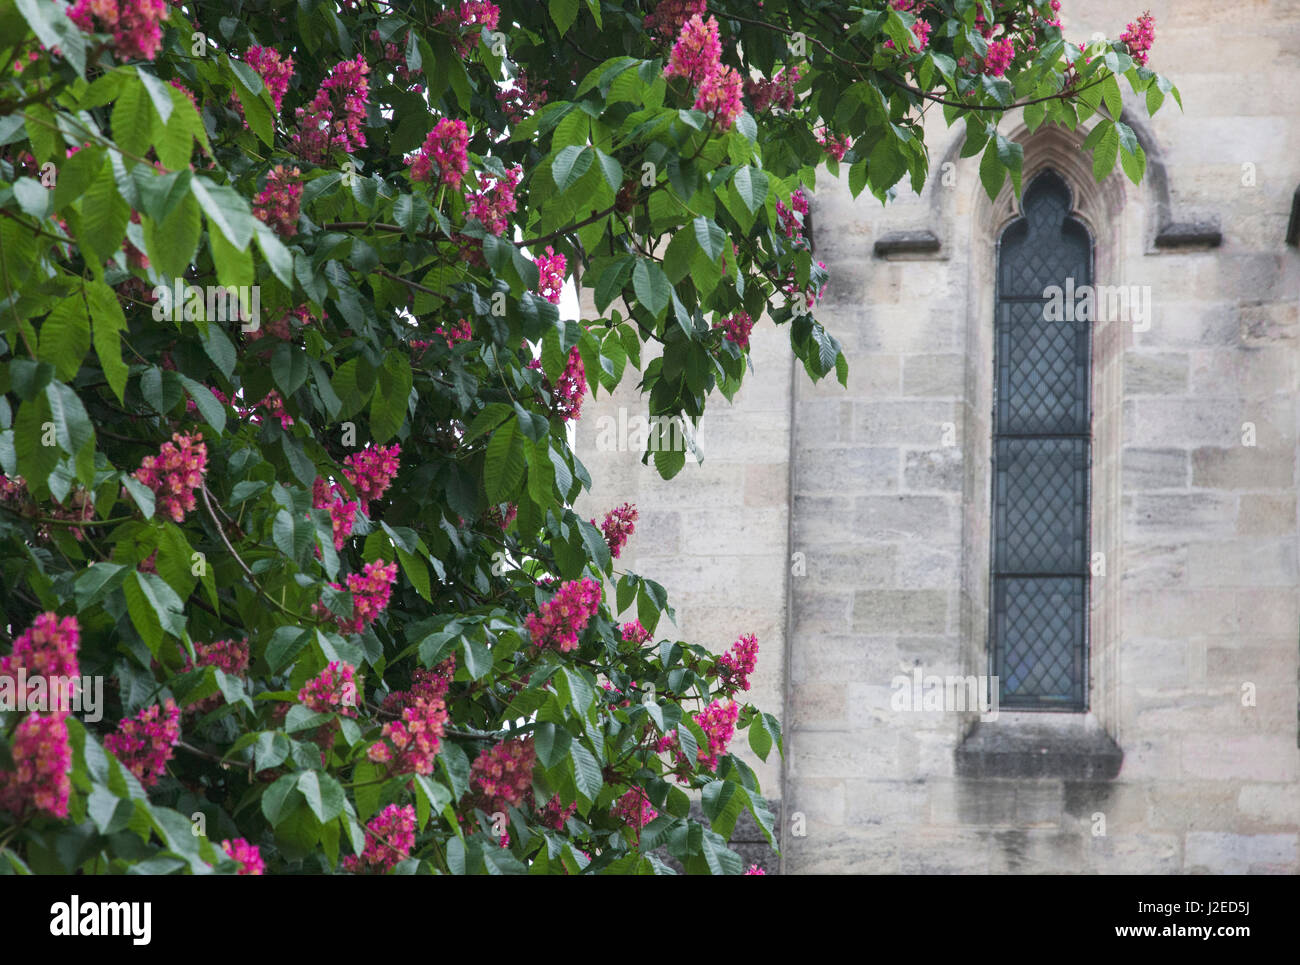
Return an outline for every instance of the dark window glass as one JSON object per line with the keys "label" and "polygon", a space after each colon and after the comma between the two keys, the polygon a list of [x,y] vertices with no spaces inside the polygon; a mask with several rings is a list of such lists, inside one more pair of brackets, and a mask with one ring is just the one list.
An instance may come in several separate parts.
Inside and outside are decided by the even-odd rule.
{"label": "dark window glass", "polygon": [[[991,627],[993,670],[999,679],[1001,706],[1009,709],[1086,710],[1089,543],[1090,386],[1091,322],[1073,318],[1066,296],[1091,283],[1092,247],[1086,228],[1070,215],[1070,190],[1059,176],[1049,170],[1037,176],[1025,191],[1021,216],[1004,230],[998,249],[994,396]],[[1048,311],[1052,285],[1060,289],[1055,314]]]}

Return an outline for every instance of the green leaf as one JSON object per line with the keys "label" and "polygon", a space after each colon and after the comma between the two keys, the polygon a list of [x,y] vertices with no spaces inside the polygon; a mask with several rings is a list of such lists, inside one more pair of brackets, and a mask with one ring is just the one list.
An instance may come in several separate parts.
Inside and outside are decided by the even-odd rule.
{"label": "green leaf", "polygon": [[50,419],[54,426],[58,445],[69,455],[76,456],[88,444],[93,443],[94,431],[88,415],[77,393],[71,387],[55,380],[47,385],[45,391],[49,403]]}
{"label": "green leaf", "polygon": [[1006,169],[997,156],[996,142],[990,142],[985,149],[980,163],[979,174],[983,185],[991,200],[995,200],[1006,178]]}
{"label": "green leaf", "polygon": [[509,501],[517,492],[522,481],[525,468],[525,457],[523,449],[523,436],[517,418],[511,418],[502,424],[494,433],[488,444],[485,457],[484,484],[488,502],[498,504]]}
{"label": "green leaf", "polygon": [[137,75],[125,82],[114,106],[111,117],[113,139],[122,149],[141,157],[148,151],[152,143],[157,122],[156,114],[143,84]]}
{"label": "green leaf", "polygon": [[342,813],[345,805],[344,791],[335,778],[324,772],[311,770],[301,772],[296,783],[296,787],[317,819],[323,823],[331,821]]}
{"label": "green leaf", "polygon": [[555,768],[569,753],[572,742],[572,736],[568,730],[560,725],[548,721],[538,724],[534,733],[534,741],[539,762],[547,769]]}
{"label": "green leaf", "polygon": [[413,381],[408,355],[389,352],[377,374],[375,389],[370,402],[371,433],[376,443],[383,443],[396,435],[406,419]]}
{"label": "green leaf", "polygon": [[570,145],[562,149],[556,156],[552,166],[552,177],[562,194],[571,187],[589,170],[594,159],[594,154],[589,146]]}
{"label": "green leaf", "polygon": [[224,433],[227,415],[225,406],[216,398],[208,387],[182,374],[180,379],[202,417],[215,431],[218,436]]}
{"label": "green leaf", "polygon": [[193,258],[201,232],[201,219],[199,205],[193,194],[189,193],[178,203],[165,220],[159,222],[151,218],[142,219],[147,253],[153,266],[170,278],[182,277]]}
{"label": "green leaf", "polygon": [[694,233],[699,245],[707,254],[711,260],[717,260],[726,248],[726,235],[720,227],[710,220],[702,217],[698,217],[693,220]]}
{"label": "green leaf", "polygon": [[733,183],[742,201],[751,212],[757,212],[766,202],[769,183],[767,175],[763,171],[747,166],[738,169],[734,176]]}
{"label": "green leaf", "polygon": [[79,294],[60,300],[41,327],[39,335],[39,358],[54,365],[57,377],[63,381],[70,381],[75,377],[91,347],[91,328],[85,302]]}
{"label": "green leaf", "polygon": [[556,25],[561,36],[565,35],[575,20],[579,9],[578,0],[549,0],[548,8],[552,19]]}
{"label": "green leaf", "polygon": [[183,602],[158,574],[137,572],[131,574],[123,586],[132,623],[153,654],[157,657],[164,633],[180,638],[184,635],[186,623]]}
{"label": "green leaf", "polygon": [[638,258],[632,273],[633,287],[637,300],[658,320],[664,315],[670,302],[672,291],[672,287],[662,269],[658,264],[643,258]]}
{"label": "green leaf", "polygon": [[1100,182],[1113,170],[1117,157],[1119,142],[1119,135],[1114,124],[1105,123],[1103,131],[1094,148],[1093,167],[1094,178]]}
{"label": "green leaf", "polygon": [[131,211],[130,206],[120,194],[113,172],[112,164],[105,160],[91,182],[80,203],[80,230],[77,239],[101,262],[106,261],[121,249]]}
{"label": "green leaf", "polygon": [[154,75],[143,69],[137,68],[136,73],[154,108],[162,125],[166,125],[172,115],[173,104],[170,92],[170,87]]}

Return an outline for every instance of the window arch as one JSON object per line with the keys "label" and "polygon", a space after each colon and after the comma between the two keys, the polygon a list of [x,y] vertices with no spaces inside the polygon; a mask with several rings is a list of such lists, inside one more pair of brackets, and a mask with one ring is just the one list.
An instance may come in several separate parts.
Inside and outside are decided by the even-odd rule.
{"label": "window arch", "polygon": [[1071,214],[1071,189],[1056,171],[1047,168],[1034,177],[1025,192],[1020,216],[1006,226],[998,242],[994,345],[992,505],[992,563],[990,583],[990,653],[1001,705],[1008,709],[1083,711],[1088,707],[1089,562],[1091,433],[1091,323],[1074,311],[1074,293],[1092,284],[1093,244],[1085,225]]}

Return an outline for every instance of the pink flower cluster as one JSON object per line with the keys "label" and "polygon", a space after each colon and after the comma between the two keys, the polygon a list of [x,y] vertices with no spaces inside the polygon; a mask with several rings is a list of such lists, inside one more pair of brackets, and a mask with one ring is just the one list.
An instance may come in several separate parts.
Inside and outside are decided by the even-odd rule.
{"label": "pink flower cluster", "polygon": [[467,341],[473,338],[473,333],[471,325],[466,319],[462,318],[450,326],[450,331],[445,330],[441,325],[435,327],[435,333],[442,336],[446,340],[448,348],[461,341]]}
{"label": "pink flower cluster", "polygon": [[275,317],[258,328],[245,334],[249,341],[255,341],[265,337],[271,337],[284,341],[292,340],[297,330],[311,324],[314,320],[307,305],[302,304],[295,307],[284,309],[276,313]]}
{"label": "pink flower cluster", "polygon": [[348,500],[342,488],[336,483],[329,483],[322,477],[318,477],[313,484],[313,508],[328,510],[331,520],[334,548],[339,551],[344,546],[353,529],[359,503],[355,500]]}
{"label": "pink flower cluster", "polygon": [[174,701],[169,698],[164,705],[155,704],[142,710],[132,719],[124,719],[119,722],[118,732],[106,736],[103,742],[104,748],[112,752],[140,781],[146,787],[153,787],[162,775],[166,764],[173,757],[173,749],[181,737],[180,712]]}
{"label": "pink flower cluster", "polygon": [[1010,38],[1004,37],[988,42],[988,52],[984,62],[983,72],[988,75],[995,76],[1002,76],[1010,65],[1015,55],[1015,48]]}
{"label": "pink flower cluster", "polygon": [[[294,425],[294,418],[285,410],[284,400],[274,388],[261,400],[252,406],[244,406],[239,404],[217,388],[211,388],[212,394],[221,402],[232,407],[241,418],[247,419],[254,424],[260,424],[262,418],[257,414],[259,409],[264,411],[266,415],[279,421],[282,428],[286,429]],[[197,409],[189,399],[187,408]]]}
{"label": "pink flower cluster", "polygon": [[523,803],[531,788],[533,771],[536,761],[535,749],[531,741],[526,739],[505,740],[481,752],[471,766],[471,783],[484,794],[490,809],[505,812],[508,806],[517,806]]}
{"label": "pink flower cluster", "polygon": [[647,642],[652,638],[650,633],[638,620],[623,624],[621,631],[622,642],[634,644],[639,646]]}
{"label": "pink flower cluster", "polygon": [[245,62],[260,76],[270,95],[277,113],[281,110],[283,99],[294,71],[294,62],[292,56],[284,58],[273,48],[254,45],[249,47],[245,54]]}
{"label": "pink flower cluster", "polygon": [[[187,654],[184,669],[188,671],[208,666],[216,667],[228,675],[239,677],[245,676],[250,660],[250,651],[248,637],[238,641],[231,639],[220,640],[209,643],[194,643],[197,661],[191,660]],[[223,697],[219,694],[213,694],[185,707],[185,713],[208,713],[223,704]]]}
{"label": "pink flower cluster", "polygon": [[459,185],[468,169],[468,146],[469,136],[466,124],[463,120],[443,118],[436,123],[415,155],[405,161],[410,166],[411,180],[419,182],[431,181],[434,174],[442,181],[455,187]]}
{"label": "pink flower cluster", "polygon": [[[606,513],[600,527],[612,557],[618,558],[629,536],[633,534],[638,514],[636,507],[630,503],[626,503]],[[595,525],[595,520],[590,521]]]}
{"label": "pink flower cluster", "polygon": [[762,867],[757,864],[753,864],[742,874],[747,875],[756,875],[754,876],[766,875],[766,871]]}
{"label": "pink flower cluster", "polygon": [[[9,750],[15,766],[13,771],[0,771],[0,808],[20,817],[31,807],[57,818],[67,817],[71,785],[70,780],[71,758],[66,711],[44,714],[31,712],[20,721],[11,736]],[[12,652],[0,660],[0,678],[17,676],[21,669],[29,676],[79,678],[79,625],[76,617],[59,618],[54,612],[43,612],[15,641]]]}
{"label": "pink flower cluster", "polygon": [[826,154],[840,162],[851,146],[850,138],[846,135],[840,136],[833,136],[829,132],[817,134],[818,140]]}
{"label": "pink flower cluster", "polygon": [[539,285],[538,292],[545,298],[553,304],[559,304],[565,275],[566,265],[566,259],[564,255],[555,253],[552,246],[547,245],[544,254],[537,257],[536,262],[539,272]]}
{"label": "pink flower cluster", "polygon": [[797,244],[804,240],[803,235],[804,226],[810,209],[807,198],[801,187],[791,193],[789,208],[779,198],[776,203],[776,210],[780,227],[788,238],[795,240]]}
{"label": "pink flower cluster", "polygon": [[[917,18],[911,29],[916,41],[908,43],[908,52],[912,54],[919,53],[927,48],[932,26],[927,20]],[[888,49],[896,49],[893,39],[887,39],[883,46]]]}
{"label": "pink flower cluster", "polygon": [[362,451],[346,457],[343,474],[354,487],[363,505],[368,507],[369,503],[382,497],[391,484],[399,469],[400,444],[388,446],[367,445]]}
{"label": "pink flower cluster", "polygon": [[16,676],[20,669],[26,670],[28,676],[60,677],[80,677],[78,656],[79,638],[79,625],[75,616],[60,618],[54,612],[44,612],[37,616],[30,627],[15,640],[11,654],[0,658],[0,677]]}
{"label": "pink flower cluster", "polygon": [[801,75],[798,65],[793,65],[780,71],[771,79],[746,79],[744,83],[744,92],[750,99],[754,112],[763,112],[774,106],[783,110],[789,110],[793,108],[796,96],[795,89]]}
{"label": "pink flower cluster", "polygon": [[[492,235],[501,236],[509,225],[509,216],[517,210],[515,191],[522,177],[522,167],[517,164],[506,170],[505,178],[490,176],[485,178],[489,183],[479,191],[467,193],[465,198],[470,216],[479,220]],[[563,274],[561,266],[561,279]]]}
{"label": "pink flower cluster", "polygon": [[409,805],[390,804],[368,822],[366,832],[366,845],[362,854],[344,858],[343,866],[346,871],[353,873],[372,870],[382,874],[390,870],[409,855],[414,843],[417,820],[414,808]]}
{"label": "pink flower cluster", "polygon": [[[707,747],[700,746],[697,750],[697,761],[710,771],[716,770],[719,756],[724,753],[733,735],[739,712],[739,705],[733,701],[725,703],[716,699],[702,711],[693,715],[693,719],[705,733],[708,743]],[[659,740],[654,747],[657,752],[673,750],[678,768],[688,768],[688,763],[680,750],[677,732],[673,731]]]}
{"label": "pink flower cluster", "polygon": [[364,133],[368,100],[368,67],[361,53],[355,59],[338,62],[331,70],[309,105],[296,111],[299,130],[292,136],[292,150],[308,161],[321,163],[333,148],[349,153],[367,145]]}
{"label": "pink flower cluster", "polygon": [[643,24],[646,30],[657,34],[664,39],[670,39],[677,36],[684,23],[693,16],[703,16],[707,11],[707,0],[663,0],[656,7],[653,12],[645,17]]}
{"label": "pink flower cluster", "polygon": [[298,702],[317,713],[338,712],[345,716],[357,717],[356,709],[360,698],[355,679],[355,667],[345,662],[331,661],[318,675],[307,682],[298,693]]}
{"label": "pink flower cluster", "polygon": [[1149,11],[1143,13],[1135,22],[1128,23],[1125,32],[1121,35],[1120,40],[1125,43],[1133,59],[1140,65],[1146,65],[1150,49],[1154,41],[1154,19]]}
{"label": "pink flower cluster", "polygon": [[300,171],[296,166],[287,172],[282,165],[277,164],[267,175],[264,187],[254,199],[253,214],[284,238],[296,236],[303,187],[299,179]]}
{"label": "pink flower cluster", "polygon": [[543,648],[552,648],[563,653],[578,649],[578,637],[598,610],[601,599],[600,584],[588,578],[564,583],[551,600],[541,605],[538,611],[527,616],[524,622],[534,645]]}
{"label": "pink flower cluster", "polygon": [[498,88],[495,95],[508,124],[518,124],[548,102],[548,94],[546,90],[547,83],[544,79],[536,89],[531,88],[526,70],[521,69],[509,88]]}
{"label": "pink flower cluster", "polygon": [[[585,367],[578,346],[571,348],[564,370],[554,387],[546,380],[546,388],[551,393],[553,410],[565,421],[575,419],[579,416],[587,385]],[[542,367],[540,359],[532,359],[526,366],[539,371]]]}
{"label": "pink flower cluster", "polygon": [[412,685],[408,690],[390,692],[383,701],[382,708],[385,712],[398,713],[419,701],[444,701],[455,672],[456,661],[453,655],[432,669],[417,668],[412,675]]}
{"label": "pink flower cluster", "polygon": [[749,338],[754,323],[748,313],[741,311],[716,323],[713,327],[723,330],[725,338],[743,349],[747,349],[749,345]]}
{"label": "pink flower cluster", "polygon": [[21,720],[11,736],[9,751],[15,765],[14,771],[0,771],[0,808],[21,817],[30,806],[59,819],[67,816],[70,791],[71,752],[65,712],[43,714],[31,712]]}
{"label": "pink flower cluster", "polygon": [[560,798],[557,794],[543,807],[539,813],[541,823],[546,826],[558,831],[563,830],[568,819],[576,813],[578,805],[575,801],[566,806],[561,805]]}
{"label": "pink flower cluster", "polygon": [[[327,621],[336,623],[339,630],[345,634],[360,633],[381,614],[387,606],[390,598],[392,585],[396,578],[398,566],[396,562],[386,564],[381,560],[375,560],[365,565],[363,574],[350,573],[346,580],[347,588],[353,595],[353,612],[350,618],[342,619],[320,603],[313,604],[313,614]],[[343,589],[339,584],[330,584],[336,589]]]}
{"label": "pink flower cluster", "polygon": [[622,821],[636,833],[638,838],[640,830],[657,817],[658,813],[651,805],[645,791],[638,787],[633,787],[618,799],[611,810],[611,816]]}
{"label": "pink flower cluster", "polygon": [[759,648],[755,635],[747,634],[740,637],[732,646],[729,652],[721,656],[717,664],[717,669],[723,688],[733,694],[737,689],[750,690],[749,676],[754,672]]}
{"label": "pink flower cluster", "polygon": [[84,32],[112,32],[114,52],[121,59],[144,59],[152,61],[161,45],[162,33],[160,23],[167,18],[168,8],[166,0],[77,0],[67,12],[69,17]]}
{"label": "pink flower cluster", "polygon": [[242,838],[231,840],[223,840],[221,844],[223,851],[239,865],[238,875],[256,876],[265,874],[265,865],[260,853],[259,848]]}
{"label": "pink flower cluster", "polygon": [[[432,773],[448,717],[444,702],[440,699],[432,700],[416,696],[401,712],[401,720],[383,724],[382,735],[390,741],[397,753],[395,771],[401,774],[413,773],[423,775]],[[393,758],[386,744],[376,743],[369,748],[368,756],[374,762],[387,762]]]}
{"label": "pink flower cluster", "polygon": [[158,506],[166,516],[175,522],[182,522],[187,512],[195,508],[195,491],[203,485],[208,453],[201,433],[187,434],[175,433],[171,442],[163,443],[158,456],[145,456],[134,477],[154,492]]}
{"label": "pink flower cluster", "polygon": [[682,77],[698,88],[694,108],[712,116],[719,131],[729,129],[743,109],[741,102],[742,78],[736,71],[720,62],[721,52],[717,20],[711,16],[706,22],[697,13],[683,24],[663,73],[667,78]]}

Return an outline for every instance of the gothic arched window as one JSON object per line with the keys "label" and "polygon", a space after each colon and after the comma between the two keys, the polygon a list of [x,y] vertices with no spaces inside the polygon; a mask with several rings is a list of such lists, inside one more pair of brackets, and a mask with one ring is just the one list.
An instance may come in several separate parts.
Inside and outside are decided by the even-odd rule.
{"label": "gothic arched window", "polygon": [[1048,169],[1034,178],[1024,193],[1021,216],[1007,226],[998,243],[993,430],[991,645],[993,672],[999,680],[1001,707],[1010,709],[1081,711],[1087,709],[1088,641],[1091,310],[1075,311],[1076,297],[1092,285],[1092,243],[1085,226],[1071,215],[1071,192],[1060,176]]}

